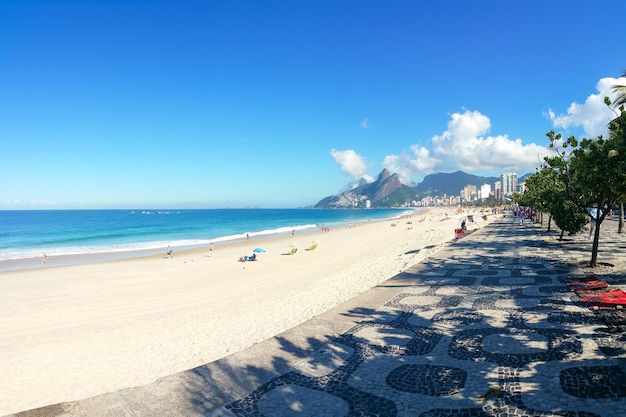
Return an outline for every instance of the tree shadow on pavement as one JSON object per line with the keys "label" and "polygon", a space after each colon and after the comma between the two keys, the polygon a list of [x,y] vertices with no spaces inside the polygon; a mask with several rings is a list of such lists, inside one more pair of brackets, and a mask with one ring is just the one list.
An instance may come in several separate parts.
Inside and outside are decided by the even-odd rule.
{"label": "tree shadow on pavement", "polygon": [[[613,331],[568,289],[566,282],[581,276],[586,272],[575,264],[588,254],[584,241],[558,245],[539,238],[541,230],[531,226],[517,228],[505,223],[487,228],[460,240],[373,289],[390,296],[382,304],[353,306],[339,313],[337,320],[353,319],[356,325],[338,334],[331,333],[306,339],[306,343],[294,342],[288,337],[275,337],[276,350],[268,364],[212,364],[192,370],[202,378],[198,386],[188,386],[188,395],[198,406],[198,411],[210,416],[329,415],[366,416],[415,416],[434,417],[507,415],[593,417],[626,406],[626,373],[622,370],[618,356],[624,354],[624,334]],[[624,270],[604,276],[613,283],[626,283]]]}

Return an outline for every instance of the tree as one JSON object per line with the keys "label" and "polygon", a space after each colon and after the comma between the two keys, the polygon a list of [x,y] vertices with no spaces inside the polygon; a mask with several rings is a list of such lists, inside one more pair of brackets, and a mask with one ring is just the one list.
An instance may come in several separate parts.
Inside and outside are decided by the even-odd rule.
{"label": "tree", "polygon": [[526,179],[525,184],[528,189],[520,198],[520,204],[525,205],[531,205],[541,211],[549,212],[550,216],[548,223],[548,230],[550,230],[550,221],[553,219],[562,232],[558,240],[563,240],[564,233],[575,234],[583,230],[588,221],[588,217],[584,211],[570,201],[566,193],[566,189],[565,184],[559,174],[563,173],[564,166],[560,166],[560,160],[553,158],[546,160],[546,164],[536,173]]}
{"label": "tree", "polygon": [[[609,124],[609,132],[616,141],[626,141],[626,132],[624,116],[624,104],[626,104],[626,85],[613,85],[613,90],[617,95],[615,103],[611,103],[611,100],[606,96],[604,100],[605,104],[615,113],[616,117]],[[624,233],[624,202],[620,201],[618,228],[618,233]],[[626,70],[622,76],[626,78]]]}
{"label": "tree", "polygon": [[[562,136],[551,131],[547,135],[550,140],[550,147],[556,151],[556,156],[545,158],[547,168],[551,170],[564,187],[564,195],[567,201],[566,206],[572,205],[581,213],[593,207],[598,208],[593,219],[596,225],[593,242],[591,259],[589,265],[593,267],[597,266],[597,257],[601,225],[612,207],[618,202],[624,199],[626,188],[626,178],[623,174],[626,170],[626,142],[623,137],[617,134],[617,129],[612,121],[610,127],[611,136],[607,139],[602,138],[588,139],[584,138],[579,141],[572,136],[562,141]],[[625,126],[626,117],[623,110],[621,116],[622,120],[617,122],[618,127]],[[568,154],[567,148],[572,149]]]}
{"label": "tree", "polygon": [[[617,94],[617,96],[613,105],[617,108],[626,104],[626,85],[613,85],[612,88],[613,92]],[[626,77],[626,70],[622,75],[622,77]],[[605,101],[606,103],[606,99],[605,97]]]}

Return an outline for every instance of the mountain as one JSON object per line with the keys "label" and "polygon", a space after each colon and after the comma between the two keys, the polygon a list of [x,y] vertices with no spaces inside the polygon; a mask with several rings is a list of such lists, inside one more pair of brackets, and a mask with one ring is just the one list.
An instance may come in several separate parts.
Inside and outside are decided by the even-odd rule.
{"label": "mountain", "polygon": [[368,199],[372,208],[381,207],[396,207],[408,205],[413,201],[418,200],[418,193],[414,188],[401,184],[397,174],[391,174],[387,169],[383,169],[375,182],[361,185],[351,190],[335,195],[324,198],[314,205],[314,208],[340,208],[365,207]]}
{"label": "mountain", "polygon": [[[312,207],[315,208],[342,208],[365,207],[368,199],[372,208],[399,207],[409,205],[427,195],[434,196],[458,196],[463,188],[468,185],[474,185],[478,187],[484,184],[490,184],[493,188],[495,181],[500,181],[500,177],[486,177],[469,174],[461,171],[450,173],[439,173],[427,175],[421,183],[414,187],[401,184],[397,174],[392,174],[384,168],[375,182],[364,184],[345,192],[324,198]],[[519,183],[531,173],[518,178]]]}
{"label": "mountain", "polygon": [[466,185],[475,185],[478,187],[486,183],[492,185],[501,178],[497,177],[483,177],[465,173],[461,171],[450,173],[438,173],[425,176],[423,181],[414,188],[422,195],[437,195],[441,196],[445,195],[459,195],[459,193]]}

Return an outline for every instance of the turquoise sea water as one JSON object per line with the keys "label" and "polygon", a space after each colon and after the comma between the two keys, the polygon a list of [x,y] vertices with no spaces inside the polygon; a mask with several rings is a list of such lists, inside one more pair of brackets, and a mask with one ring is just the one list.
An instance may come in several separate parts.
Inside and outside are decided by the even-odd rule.
{"label": "turquoise sea water", "polygon": [[152,251],[156,253],[169,245],[175,248],[185,248],[245,239],[248,234],[250,238],[267,237],[299,231],[320,229],[325,226],[330,228],[363,221],[396,218],[408,212],[403,210],[393,209],[314,210],[310,209],[217,209],[195,210],[176,209],[158,211],[98,210],[6,211],[0,211],[0,270],[5,269],[2,264],[8,261],[35,258],[41,258],[44,252],[49,256],[99,254],[122,254],[126,257],[135,252],[139,255]]}

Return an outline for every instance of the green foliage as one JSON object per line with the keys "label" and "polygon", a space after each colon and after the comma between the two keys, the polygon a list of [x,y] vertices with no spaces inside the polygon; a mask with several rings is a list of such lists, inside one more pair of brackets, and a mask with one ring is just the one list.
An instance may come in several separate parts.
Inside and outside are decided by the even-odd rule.
{"label": "green foliage", "polygon": [[[626,85],[613,85],[612,88],[613,92],[617,93],[616,102],[612,104],[617,107],[619,107],[625,104],[626,104]],[[610,101],[608,97],[605,97],[605,104],[606,104],[610,106],[611,105]],[[622,76],[626,78],[626,70]]]}
{"label": "green foliage", "polygon": [[551,214],[557,226],[563,231],[573,234],[580,232],[588,222],[588,217],[585,210],[581,209],[569,199],[566,191],[566,187],[559,173],[566,171],[561,159],[552,159],[535,174],[527,178],[525,182],[528,190],[520,200],[520,205],[530,205],[540,210]]}
{"label": "green foliage", "polygon": [[[545,163],[541,170],[525,181],[530,190],[526,200],[536,207],[551,213],[558,227],[571,233],[578,233],[588,220],[586,213],[589,207],[608,208],[623,200],[626,195],[626,117],[623,106],[616,113],[616,118],[609,123],[609,139],[601,137],[593,139],[584,138],[579,140],[572,136],[564,140],[561,135],[551,131],[547,133],[550,143],[550,148],[556,152],[554,156],[544,158]],[[596,266],[601,223],[610,210],[598,210],[595,220],[596,226],[590,266]],[[604,102],[610,106],[610,101],[607,97]]]}
{"label": "green foliage", "polygon": [[556,199],[553,203],[553,210],[551,213],[556,224],[560,229],[567,232],[571,235],[581,232],[589,221],[589,217],[586,212],[581,211],[580,209],[563,195],[561,195],[561,198]]}

